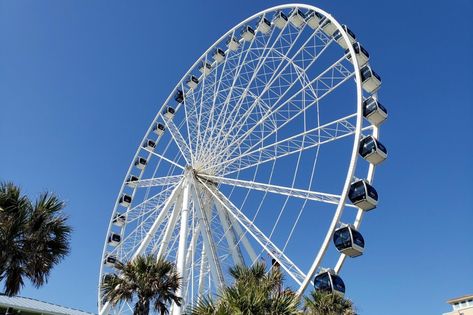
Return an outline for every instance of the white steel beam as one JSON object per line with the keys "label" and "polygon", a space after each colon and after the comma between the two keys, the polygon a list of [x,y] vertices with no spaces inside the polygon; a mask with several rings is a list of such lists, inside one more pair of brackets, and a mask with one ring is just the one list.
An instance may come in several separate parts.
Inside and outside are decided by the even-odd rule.
{"label": "white steel beam", "polygon": [[334,141],[347,137],[355,133],[355,128],[350,122],[350,120],[356,118],[356,114],[352,114],[323,125],[300,133],[278,141],[252,150],[247,151],[235,157],[216,165],[214,168],[223,167],[223,175],[227,175],[239,170],[247,169],[254,166],[281,158],[289,155],[303,151]]}
{"label": "white steel beam", "polygon": [[220,289],[224,287],[224,279],[219,260],[213,237],[212,235],[211,228],[205,209],[205,205],[202,201],[202,198],[199,197],[200,193],[195,185],[193,185],[194,188],[193,193],[193,197],[195,204],[196,212],[196,216],[198,220],[198,223],[201,227],[201,233],[203,241],[205,245],[207,258],[209,263],[210,269],[215,286]]}
{"label": "white steel beam", "polygon": [[[176,267],[178,274],[182,275],[184,274],[185,260],[185,256],[187,248],[187,233],[188,227],[189,205],[190,184],[188,175],[183,184],[183,192],[182,205],[180,226],[179,241],[177,256],[177,260]],[[173,304],[173,315],[181,315],[181,307],[174,303]],[[180,286],[176,293],[177,296],[181,296],[182,288],[184,288],[186,279],[182,278]]]}
{"label": "white steel beam", "polygon": [[162,120],[164,121],[170,133],[183,157],[187,163],[187,165],[190,165],[193,158],[193,154],[185,140],[179,130],[175,125],[172,119],[167,119],[161,115]]}
{"label": "white steel beam", "polygon": [[281,266],[296,283],[300,285],[306,276],[299,268],[296,264],[295,264],[262,232],[258,228],[254,223],[250,220],[227,198],[218,190],[209,188],[203,181],[199,180],[206,189],[210,192],[217,202],[220,202],[222,205],[242,226],[262,247],[266,253],[267,253],[279,262]]}
{"label": "white steel beam", "polygon": [[169,244],[172,234],[175,229],[177,221],[181,213],[182,207],[182,202],[183,196],[181,193],[177,199],[172,212],[169,218],[165,229],[160,243],[159,248],[157,255],[157,260],[161,257],[166,257],[165,254],[168,248]]}
{"label": "white steel beam", "polygon": [[149,187],[164,186],[172,184],[175,184],[181,181],[183,177],[182,175],[170,175],[172,176],[167,176],[154,178],[139,180],[135,182],[133,186],[136,187]]}
{"label": "white steel beam", "polygon": [[222,211],[220,205],[216,205],[216,209],[219,217],[220,222],[224,230],[224,234],[234,263],[236,265],[244,265],[244,260],[232,225],[226,211]]}
{"label": "white steel beam", "polygon": [[[285,195],[286,196],[312,200],[332,204],[338,204],[340,200],[340,196],[333,194],[312,191],[286,187],[282,186],[261,183],[243,180],[214,176],[206,175],[202,174],[200,176],[205,178],[219,183],[224,184],[262,191]],[[349,204],[345,205],[347,206],[357,208],[356,206]]]}

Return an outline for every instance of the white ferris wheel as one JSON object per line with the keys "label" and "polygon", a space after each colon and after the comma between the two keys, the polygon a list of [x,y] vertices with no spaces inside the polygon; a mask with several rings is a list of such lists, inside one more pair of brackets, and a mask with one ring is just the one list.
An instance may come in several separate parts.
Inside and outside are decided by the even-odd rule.
{"label": "white ferris wheel", "polygon": [[[289,285],[302,295],[309,285],[319,289],[345,293],[345,286],[339,274],[347,257],[355,257],[363,254],[364,240],[359,230],[363,214],[377,206],[378,196],[372,185],[375,167],[387,157],[387,150],[379,141],[379,126],[387,117],[387,110],[378,102],[377,92],[382,80],[369,66],[369,55],[352,31],[321,9],[306,4],[287,4],[267,9],[244,20],[219,38],[190,68],[164,102],[140,143],[120,190],[107,232],[100,270],[100,278],[115,271],[116,262],[126,262],[141,254],[152,254],[173,261],[183,279],[180,294],[184,299],[183,307],[173,307],[173,314],[179,314],[202,296],[214,294],[229,281],[228,267],[238,264],[250,265],[260,260],[280,266]],[[99,290],[99,314],[127,314],[132,312],[133,302],[112,308],[102,297]]]}

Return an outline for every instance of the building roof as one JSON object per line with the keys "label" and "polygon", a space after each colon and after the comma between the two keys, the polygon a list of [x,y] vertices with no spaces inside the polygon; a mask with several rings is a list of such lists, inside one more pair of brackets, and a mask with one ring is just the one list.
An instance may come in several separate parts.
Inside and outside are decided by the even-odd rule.
{"label": "building roof", "polygon": [[9,297],[5,295],[0,295],[0,307],[9,307],[20,310],[32,312],[36,312],[57,315],[94,315],[94,314],[78,310],[49,303],[29,298],[16,296],[12,297]]}
{"label": "building roof", "polygon": [[447,301],[448,304],[452,304],[460,302],[471,299],[473,299],[473,294],[469,295],[466,295],[456,298],[451,299]]}

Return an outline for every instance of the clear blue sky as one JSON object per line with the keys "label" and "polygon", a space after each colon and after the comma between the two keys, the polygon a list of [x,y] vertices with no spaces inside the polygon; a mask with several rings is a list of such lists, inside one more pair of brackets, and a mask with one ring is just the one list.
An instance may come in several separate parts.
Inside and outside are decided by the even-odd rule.
{"label": "clear blue sky", "polygon": [[[99,1],[92,0],[70,1],[0,1],[0,179],[13,181],[21,185],[27,193],[34,195],[45,189],[53,190],[68,202],[67,210],[74,228],[71,255],[54,270],[47,285],[38,290],[26,286],[23,295],[95,312],[97,279],[104,236],[114,201],[131,158],[158,107],[185,71],[208,46],[239,21],[267,7],[284,2],[278,1]],[[348,296],[354,300],[361,314],[407,315],[440,314],[449,309],[446,299],[473,292],[473,244],[472,169],[473,67],[472,56],[473,4],[470,0],[430,1],[321,0],[309,3],[328,11],[362,37],[375,61],[376,69],[383,77],[381,96],[390,111],[390,120],[383,128],[383,142],[389,147],[390,157],[377,174],[376,183],[382,190],[382,206],[366,220],[365,227],[370,232],[369,252],[358,260],[351,260],[343,271],[345,281],[349,286]]]}

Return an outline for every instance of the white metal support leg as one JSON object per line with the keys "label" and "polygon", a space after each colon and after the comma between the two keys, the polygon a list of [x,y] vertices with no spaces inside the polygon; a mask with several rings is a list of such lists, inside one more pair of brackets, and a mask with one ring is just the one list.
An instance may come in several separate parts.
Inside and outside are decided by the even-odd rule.
{"label": "white metal support leg", "polygon": [[[183,187],[182,209],[181,212],[181,221],[180,230],[179,243],[177,259],[177,271],[181,276],[184,272],[185,262],[185,257],[187,250],[187,232],[188,226],[189,204],[189,199],[190,185],[189,178],[186,178]],[[174,315],[181,315],[181,308],[174,303],[172,313]],[[181,282],[181,286],[176,293],[179,297],[183,291],[182,288],[185,287],[185,279],[183,278]]]}

